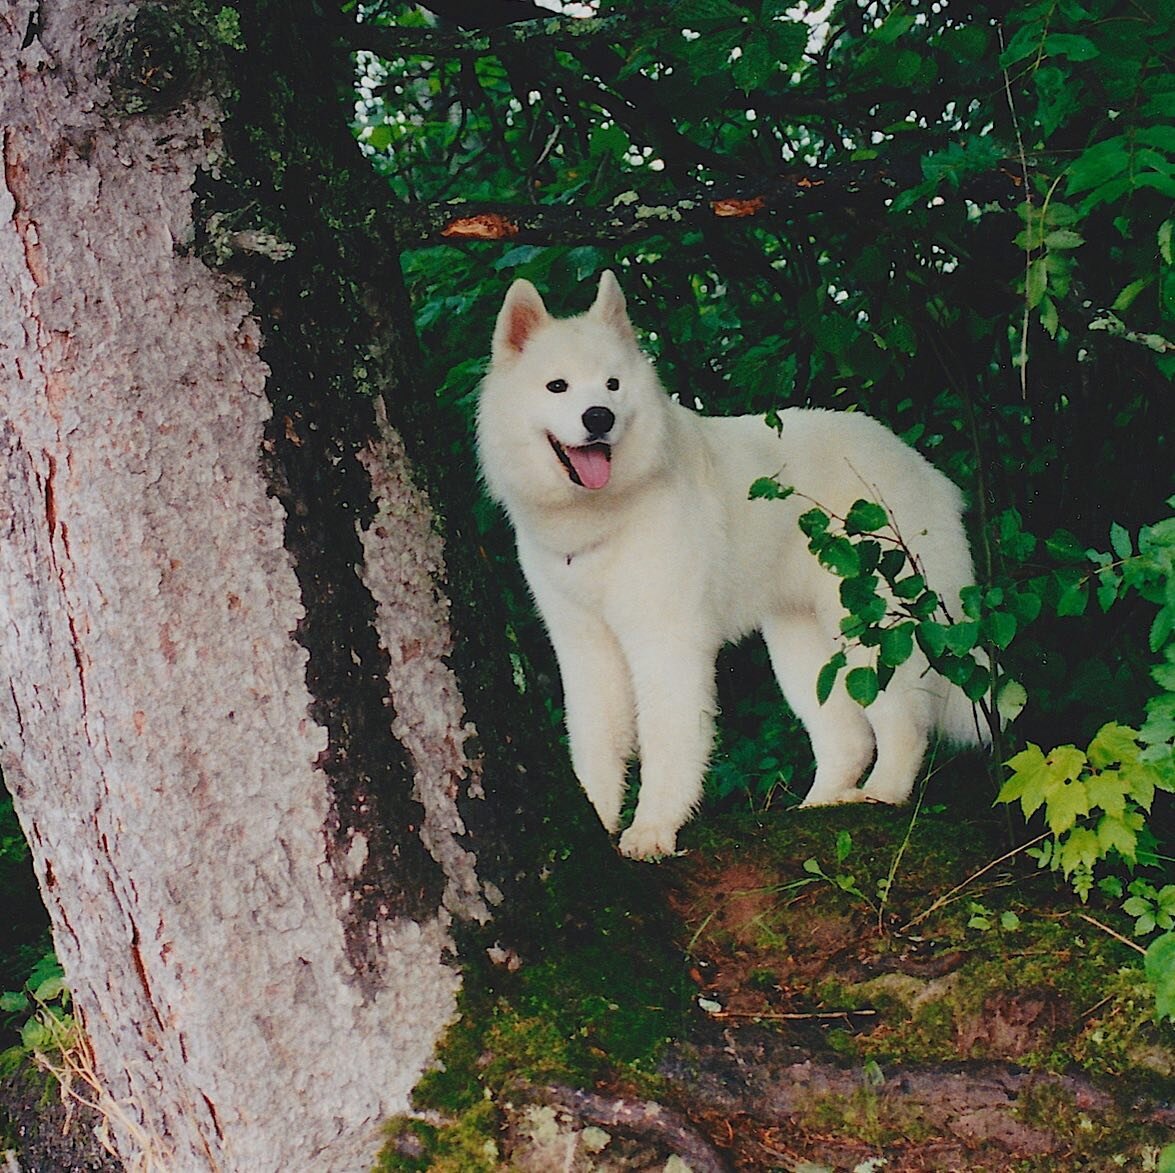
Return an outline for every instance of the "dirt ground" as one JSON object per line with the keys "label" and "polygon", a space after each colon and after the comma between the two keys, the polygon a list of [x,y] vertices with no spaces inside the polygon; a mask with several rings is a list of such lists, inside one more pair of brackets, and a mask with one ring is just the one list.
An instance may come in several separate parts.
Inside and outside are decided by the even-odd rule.
{"label": "dirt ground", "polygon": [[[1175,1030],[1155,1024],[1126,919],[1109,899],[1080,903],[1058,879],[1012,848],[1005,816],[984,805],[978,811],[926,806],[914,811],[862,806],[820,811],[729,811],[687,827],[684,852],[642,872],[641,881],[670,918],[688,1009],[647,1077],[605,1063],[591,1085],[519,1084],[519,1100],[506,1115],[505,1166],[523,1169],[841,1172],[1156,1170],[1161,1148],[1175,1139]],[[601,1028],[587,1027],[600,1052],[614,1047]]]}

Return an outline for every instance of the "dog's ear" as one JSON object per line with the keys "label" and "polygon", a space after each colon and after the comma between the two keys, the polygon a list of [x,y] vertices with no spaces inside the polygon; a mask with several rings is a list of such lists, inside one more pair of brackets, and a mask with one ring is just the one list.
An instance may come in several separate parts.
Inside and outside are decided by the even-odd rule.
{"label": "dog's ear", "polygon": [[600,277],[597,294],[589,313],[600,319],[625,338],[635,344],[635,336],[627,312],[625,298],[615,275],[611,270],[605,270]]}
{"label": "dog's ear", "polygon": [[550,319],[541,297],[534,285],[526,279],[520,278],[514,281],[507,293],[497,319],[493,338],[492,355],[494,361],[507,361],[517,358],[537,329]]}

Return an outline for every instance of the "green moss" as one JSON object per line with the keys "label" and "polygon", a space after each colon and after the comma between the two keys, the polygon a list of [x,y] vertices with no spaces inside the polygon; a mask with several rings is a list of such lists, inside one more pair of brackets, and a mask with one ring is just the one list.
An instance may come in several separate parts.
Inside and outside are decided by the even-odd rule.
{"label": "green moss", "polygon": [[[1017,1099],[1016,1110],[1022,1121],[1066,1138],[1069,1150],[1066,1155],[1067,1167],[1075,1169],[1111,1169],[1117,1167],[1139,1167],[1128,1159],[1152,1151],[1165,1139],[1166,1130],[1152,1124],[1138,1123],[1131,1119],[1129,1109],[1099,1116],[1082,1109],[1068,1090],[1056,1085],[1037,1084],[1027,1086]],[[1052,1165],[1041,1164],[1036,1167],[1042,1170],[1056,1168],[1055,1157]]]}
{"label": "green moss", "polygon": [[[414,1107],[436,1124],[409,1118],[393,1122],[379,1170],[476,1170],[497,1168],[496,1140],[500,1124],[498,1108],[526,1087],[554,1084],[588,1088],[604,1077],[617,1079],[641,1095],[655,1096],[662,1086],[655,1072],[657,1058],[666,1041],[680,1032],[687,999],[680,957],[664,948],[667,942],[656,927],[634,919],[619,901],[599,907],[597,923],[577,941],[554,935],[547,955],[511,974],[492,969],[468,974],[456,1019],[438,1050],[436,1066],[421,1079],[413,1095]],[[558,905],[558,892],[549,892],[553,913]]]}
{"label": "green moss", "polygon": [[489,1101],[464,1112],[450,1123],[440,1127],[415,1118],[397,1118],[386,1127],[387,1140],[376,1161],[373,1173],[493,1173],[500,1168],[498,1146],[494,1138],[498,1128],[498,1113]]}
{"label": "green moss", "polygon": [[1083,1017],[1082,1027],[1073,1042],[1072,1058],[1090,1073],[1115,1081],[1137,1093],[1149,1093],[1168,1100],[1175,1092],[1175,1026],[1156,1023],[1153,1016],[1153,993],[1138,967],[1121,968],[1103,985],[1104,999]]}

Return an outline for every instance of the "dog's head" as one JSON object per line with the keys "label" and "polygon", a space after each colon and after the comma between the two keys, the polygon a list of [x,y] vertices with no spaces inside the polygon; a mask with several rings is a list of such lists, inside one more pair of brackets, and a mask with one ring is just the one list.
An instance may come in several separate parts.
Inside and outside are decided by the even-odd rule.
{"label": "dog's head", "polygon": [[528,280],[517,279],[508,291],[495,325],[490,369],[483,387],[479,415],[479,441],[487,484],[496,497],[506,498],[511,487],[528,497],[565,497],[569,494],[598,492],[623,482],[637,469],[635,460],[626,471],[627,441],[652,388],[660,392],[649,362],[640,351],[627,312],[624,296],[613,273],[607,270],[600,279],[595,300],[588,311],[573,318],[555,319],[549,314],[537,290]]}

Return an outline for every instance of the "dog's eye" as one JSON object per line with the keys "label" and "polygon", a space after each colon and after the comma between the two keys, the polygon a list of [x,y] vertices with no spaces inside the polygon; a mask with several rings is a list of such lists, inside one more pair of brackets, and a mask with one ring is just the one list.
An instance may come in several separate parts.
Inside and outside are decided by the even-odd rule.
{"label": "dog's eye", "polygon": [[606,381],[606,386],[609,391],[615,391],[619,390],[620,384],[619,378],[611,377]]}
{"label": "dog's eye", "polygon": [[559,378],[550,381],[546,384],[547,390],[553,393],[558,394],[565,393],[568,389],[568,384],[566,380]]}

